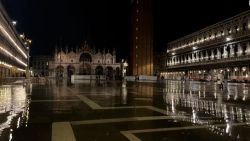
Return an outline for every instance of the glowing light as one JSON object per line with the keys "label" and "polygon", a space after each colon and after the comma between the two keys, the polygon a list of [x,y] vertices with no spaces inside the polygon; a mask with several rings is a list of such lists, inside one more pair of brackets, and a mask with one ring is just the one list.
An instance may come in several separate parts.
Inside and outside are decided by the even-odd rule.
{"label": "glowing light", "polygon": [[10,35],[4,28],[2,25],[0,25],[0,29],[2,32],[14,45],[21,53],[26,59],[27,57],[27,56],[24,52],[17,44]]}
{"label": "glowing light", "polygon": [[228,41],[232,40],[229,36],[228,38],[227,36],[226,41]]}
{"label": "glowing light", "polygon": [[20,34],[20,38],[24,39],[25,37],[25,35],[24,34]]}
{"label": "glowing light", "polygon": [[246,71],[246,67],[244,67],[241,69],[245,72]]}
{"label": "glowing light", "polygon": [[12,23],[15,27],[17,25],[17,21],[12,21]]}
{"label": "glowing light", "polygon": [[196,50],[197,49],[196,45],[194,48],[193,46],[193,50]]}
{"label": "glowing light", "polygon": [[18,62],[26,67],[27,67],[27,64],[22,61],[18,58],[16,57],[11,53],[2,47],[0,45],[0,50],[1,50],[7,54],[12,57]]}
{"label": "glowing light", "polygon": [[18,68],[17,70],[24,72],[26,71],[23,69]]}
{"label": "glowing light", "polygon": [[173,55],[177,54],[173,52],[172,55]]}

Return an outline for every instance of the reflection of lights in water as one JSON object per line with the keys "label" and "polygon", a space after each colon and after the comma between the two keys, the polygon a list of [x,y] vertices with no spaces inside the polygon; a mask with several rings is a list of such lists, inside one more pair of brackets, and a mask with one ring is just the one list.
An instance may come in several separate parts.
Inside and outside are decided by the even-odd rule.
{"label": "reflection of lights in water", "polygon": [[226,125],[226,133],[228,134],[230,132],[231,126],[228,122]]}
{"label": "reflection of lights in water", "polygon": [[174,96],[172,94],[172,103],[171,101],[172,107],[172,112],[175,113],[175,109],[174,100]]}
{"label": "reflection of lights in water", "polygon": [[197,115],[196,116],[196,112],[193,108],[192,113],[192,122],[195,123],[196,123]]}
{"label": "reflection of lights in water", "polygon": [[19,116],[17,123],[17,128],[21,127],[20,126],[20,118]]}
{"label": "reflection of lights in water", "polygon": [[[225,136],[226,133],[228,136],[232,136],[232,121],[245,122],[249,125],[250,117],[250,110],[240,107],[236,105],[227,105],[227,104],[219,101],[220,98],[223,102],[224,97],[221,93],[220,91],[216,91],[217,93],[217,99],[219,99],[215,101],[201,98],[199,98],[199,91],[191,91],[191,89],[186,89],[185,88],[186,92],[185,94],[181,93],[171,93],[176,91],[177,90],[173,90],[171,85],[167,91],[164,95],[164,99],[167,104],[170,106],[166,107],[167,111],[168,109],[175,112],[173,115],[178,116],[182,115],[184,117],[178,120],[190,122],[200,125],[208,125],[211,132],[218,135]],[[235,89],[235,87],[231,88],[232,87],[227,87],[227,94],[228,94],[225,98],[229,97],[234,98],[235,94],[236,93],[240,94],[239,90]],[[212,117],[216,117],[221,119],[219,121],[213,118],[211,119],[202,119],[204,118],[199,119],[198,115],[196,114],[200,112],[203,112],[210,115]],[[221,127],[210,125],[216,122],[225,123],[222,121],[226,121],[226,122],[225,126]],[[176,109],[176,107],[183,107],[192,109],[192,111],[188,112],[180,110],[181,108]],[[244,91],[242,96],[246,95],[247,97],[248,95],[248,90]],[[205,86],[202,91],[204,95],[206,94]],[[237,137],[237,134],[234,136]],[[214,126],[213,128],[211,127]]]}
{"label": "reflection of lights in water", "polygon": [[12,139],[12,133],[10,133],[9,137],[9,141],[13,140]]}
{"label": "reflection of lights in water", "polygon": [[[0,113],[8,113],[8,116],[5,118],[7,119],[6,121],[1,123],[0,126],[0,135],[2,134],[3,130],[11,127],[11,124],[16,117],[20,114],[26,113],[27,107],[28,107],[26,101],[26,93],[25,89],[22,85],[20,86],[2,87],[0,87]],[[24,119],[20,117],[18,117],[17,120],[16,127],[19,128],[21,123]],[[10,133],[9,140],[12,140],[12,133]],[[12,129],[11,130],[12,132]]]}
{"label": "reflection of lights in water", "polygon": [[127,104],[127,89],[126,88],[122,88],[122,104]]}

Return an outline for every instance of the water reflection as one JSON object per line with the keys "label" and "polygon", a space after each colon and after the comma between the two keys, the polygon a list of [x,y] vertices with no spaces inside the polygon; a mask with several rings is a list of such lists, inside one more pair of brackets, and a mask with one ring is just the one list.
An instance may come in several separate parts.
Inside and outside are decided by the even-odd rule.
{"label": "water reflection", "polygon": [[[23,87],[23,85],[16,85],[14,86],[4,86],[0,87],[0,115],[1,119],[5,119],[7,120],[2,120],[0,124],[0,135],[1,137],[4,130],[5,130],[9,132],[9,140],[12,140],[12,131],[17,128],[20,128],[22,123],[22,125],[27,126],[29,118],[29,108],[30,100],[27,96],[26,89],[27,91],[26,87]],[[30,85],[27,85],[28,89],[30,88]]]}
{"label": "water reflection", "polygon": [[127,88],[126,83],[128,82],[124,81],[122,83],[121,94],[122,104],[126,105],[127,103]]}
{"label": "water reflection", "polygon": [[[250,111],[244,107],[248,103],[243,103],[249,100],[249,88],[241,85],[229,84],[225,90],[218,89],[217,85],[212,83],[192,82],[188,82],[184,83],[180,81],[170,81],[166,84],[166,88],[164,90],[163,98],[167,106],[166,110],[169,111],[171,115],[179,116],[182,115],[186,115],[180,120],[185,121],[193,123],[191,124],[205,125],[209,126],[208,130],[218,135],[228,136],[232,136],[235,138],[240,138],[239,130],[236,130],[237,127],[233,127],[232,124],[246,122],[250,122]],[[225,124],[225,126],[216,126],[216,124]],[[234,103],[237,102],[237,104]]]}

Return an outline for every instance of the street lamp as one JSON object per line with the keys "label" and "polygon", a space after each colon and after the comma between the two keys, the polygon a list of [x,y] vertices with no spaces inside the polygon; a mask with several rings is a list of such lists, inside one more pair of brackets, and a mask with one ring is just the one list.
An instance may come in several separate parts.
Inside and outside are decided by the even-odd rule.
{"label": "street lamp", "polygon": [[16,26],[17,25],[17,21],[12,21],[13,26]]}
{"label": "street lamp", "polygon": [[122,59],[121,66],[122,76],[123,80],[126,75],[126,68],[128,67],[128,63],[125,61],[123,60],[125,59]]}

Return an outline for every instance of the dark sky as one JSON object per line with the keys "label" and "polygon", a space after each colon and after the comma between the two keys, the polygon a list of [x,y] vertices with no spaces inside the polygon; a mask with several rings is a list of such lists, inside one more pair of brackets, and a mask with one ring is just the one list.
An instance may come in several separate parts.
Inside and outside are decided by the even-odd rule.
{"label": "dark sky", "polygon": [[[24,32],[27,36],[33,40],[31,55],[44,54],[51,54],[56,44],[68,45],[70,47],[74,47],[83,43],[86,39],[97,48],[116,48],[117,52],[119,58],[128,58],[129,50],[130,4],[130,0],[2,0],[11,18],[17,20],[18,22],[17,28],[20,33]],[[158,51],[166,49],[166,43],[173,40],[215,23],[249,9],[248,0],[184,0],[180,1],[176,0],[154,0],[154,12],[155,50]]]}
{"label": "dark sky", "polygon": [[174,40],[186,35],[194,32],[228,18],[250,9],[249,4],[248,5],[249,0],[180,0],[173,0],[170,2],[167,0],[155,0],[155,7],[154,11],[155,19],[155,38],[154,42],[156,47],[155,48],[156,51],[161,51],[166,48],[166,43]]}

